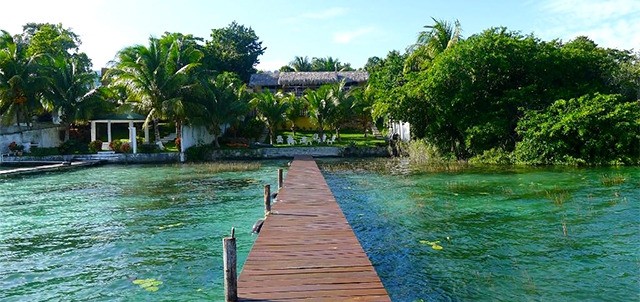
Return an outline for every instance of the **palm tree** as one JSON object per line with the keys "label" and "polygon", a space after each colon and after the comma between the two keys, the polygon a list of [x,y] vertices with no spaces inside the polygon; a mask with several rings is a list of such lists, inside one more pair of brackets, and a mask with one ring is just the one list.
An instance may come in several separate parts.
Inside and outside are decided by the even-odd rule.
{"label": "palm tree", "polygon": [[198,107],[185,98],[195,86],[195,79],[190,72],[200,66],[199,62],[203,56],[201,52],[191,46],[183,44],[175,35],[169,35],[160,39],[150,38],[148,47],[140,45],[125,48],[118,53],[116,65],[106,73],[105,77],[110,80],[110,86],[125,88],[128,102],[141,111],[148,112],[144,127],[148,126],[149,122],[153,122],[155,141],[161,146],[158,122],[160,118],[169,118],[175,121],[176,129],[176,135],[179,139],[181,135],[181,126],[190,112]]}
{"label": "palm tree", "polygon": [[82,55],[75,55],[68,58],[59,57],[52,60],[48,75],[49,84],[45,94],[44,104],[53,112],[57,112],[66,127],[65,136],[65,141],[68,140],[70,124],[77,120],[87,120],[92,117],[95,110],[99,110],[103,101],[98,92],[93,87],[93,83],[97,76],[95,72],[91,71],[86,63],[88,58]]}
{"label": "palm tree", "polygon": [[268,90],[256,94],[254,98],[250,102],[253,108],[257,110],[258,116],[265,122],[269,132],[270,142],[273,145],[275,132],[278,125],[285,121],[285,115],[289,106],[285,100],[285,96],[281,91],[274,94]]}
{"label": "palm tree", "polygon": [[340,128],[344,122],[353,116],[352,112],[353,100],[351,90],[345,88],[346,83],[343,79],[343,81],[331,85],[329,91],[329,99],[333,104],[334,109],[326,118],[327,122],[335,129],[337,138],[340,139]]}
{"label": "palm tree", "polygon": [[405,72],[423,70],[427,68],[431,61],[439,54],[443,52],[448,48],[458,42],[461,37],[461,27],[458,19],[452,24],[448,21],[432,19],[435,24],[424,26],[426,30],[419,33],[416,43],[410,46],[406,51],[410,53],[405,63]]}
{"label": "palm tree", "polygon": [[331,88],[327,85],[322,85],[319,89],[315,90],[306,90],[304,98],[309,109],[312,119],[317,123],[318,127],[318,133],[320,137],[323,137],[324,126],[327,118],[330,117],[334,110],[334,103],[331,101],[329,92]]}
{"label": "palm tree", "polygon": [[246,114],[248,110],[248,95],[246,87],[237,76],[236,74],[226,72],[218,75],[215,79],[202,79],[196,98],[200,104],[204,105],[204,109],[200,114],[192,116],[192,123],[197,124],[207,125],[209,129],[214,135],[214,145],[219,148],[218,136],[222,133],[222,127],[238,120]]}
{"label": "palm tree", "polygon": [[286,113],[286,118],[291,124],[291,129],[295,138],[295,132],[297,127],[295,123],[296,119],[301,116],[301,113],[304,109],[305,105],[301,98],[296,97],[296,94],[290,93],[285,96],[285,101],[289,104],[288,109]]}
{"label": "palm tree", "polygon": [[39,53],[28,55],[27,44],[17,38],[12,37],[8,32],[0,30],[0,115],[6,125],[15,121],[19,128],[21,122],[25,122],[29,126],[31,117],[37,110],[42,109],[40,101],[47,86],[48,81],[41,64],[44,59],[44,55]]}
{"label": "palm tree", "polygon": [[293,60],[290,62],[288,66],[290,66],[294,71],[299,72],[303,72],[312,71],[312,64],[307,56],[303,57],[299,56],[295,56]]}
{"label": "palm tree", "polygon": [[325,58],[321,58],[313,57],[311,64],[311,71],[348,71],[353,70],[349,63],[344,64],[339,61],[339,59],[329,56]]}

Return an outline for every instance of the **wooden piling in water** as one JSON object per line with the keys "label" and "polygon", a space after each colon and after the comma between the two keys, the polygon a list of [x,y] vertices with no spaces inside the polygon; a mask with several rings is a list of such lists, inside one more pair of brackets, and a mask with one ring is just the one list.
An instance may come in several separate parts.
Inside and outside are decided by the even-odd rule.
{"label": "wooden piling in water", "polygon": [[280,190],[283,186],[283,169],[278,169],[278,190]]}
{"label": "wooden piling in water", "polygon": [[223,251],[224,273],[224,290],[225,302],[238,302],[237,285],[237,254],[236,247],[235,230],[233,227],[231,230],[231,236],[223,238]]}
{"label": "wooden piling in water", "polygon": [[271,211],[271,202],[270,185],[266,184],[268,185],[264,185],[264,199],[265,215],[268,215]]}

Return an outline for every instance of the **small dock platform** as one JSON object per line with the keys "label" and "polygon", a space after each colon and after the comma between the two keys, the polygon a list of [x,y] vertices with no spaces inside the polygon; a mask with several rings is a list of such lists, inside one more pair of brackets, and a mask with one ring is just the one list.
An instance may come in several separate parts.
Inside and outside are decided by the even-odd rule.
{"label": "small dock platform", "polygon": [[10,169],[4,170],[0,170],[0,178],[7,177],[22,175],[31,174],[54,171],[61,171],[73,169],[81,167],[92,166],[97,165],[101,163],[100,161],[89,161],[67,162],[42,162],[32,161],[26,162],[20,162],[18,163],[33,165],[28,167],[17,167]]}
{"label": "small dock platform", "polygon": [[279,192],[271,213],[266,219],[259,235],[242,269],[238,283],[238,297],[240,301],[390,301],[387,292],[336,201],[316,163],[311,156],[295,157],[288,172],[283,187]]}

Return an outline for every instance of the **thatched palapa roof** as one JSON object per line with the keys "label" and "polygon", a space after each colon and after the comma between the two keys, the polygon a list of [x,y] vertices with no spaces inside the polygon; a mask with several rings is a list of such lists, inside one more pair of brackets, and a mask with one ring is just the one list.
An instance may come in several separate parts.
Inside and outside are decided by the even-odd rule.
{"label": "thatched palapa roof", "polygon": [[285,72],[271,73],[253,74],[251,77],[249,86],[253,87],[258,86],[313,86],[339,82],[345,80],[347,84],[352,83],[362,83],[367,81],[369,76],[366,71],[346,71],[344,72]]}

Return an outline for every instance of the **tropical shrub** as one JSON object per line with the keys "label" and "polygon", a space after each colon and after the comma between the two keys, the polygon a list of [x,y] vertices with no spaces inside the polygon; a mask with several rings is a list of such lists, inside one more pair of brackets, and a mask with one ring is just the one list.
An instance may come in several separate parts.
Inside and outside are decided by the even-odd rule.
{"label": "tropical shrub", "polygon": [[207,160],[213,147],[212,145],[203,145],[201,146],[195,146],[189,147],[185,152],[188,161],[203,161]]}
{"label": "tropical shrub", "polygon": [[100,140],[95,140],[91,142],[90,142],[88,146],[90,152],[95,153],[102,150],[102,146],[103,142]]}
{"label": "tropical shrub", "polygon": [[78,153],[85,153],[89,150],[87,144],[75,139],[71,139],[64,142],[58,147],[58,151],[62,154],[64,155]]}
{"label": "tropical shrub", "polygon": [[120,152],[121,148],[123,142],[120,140],[112,140],[109,144],[110,149],[116,152]]}
{"label": "tropical shrub", "polygon": [[528,110],[518,124],[517,129],[518,134],[522,137],[522,141],[516,144],[515,155],[518,161],[531,164],[636,164],[640,163],[640,102],[636,101],[630,102],[626,101],[619,95],[605,95],[597,93],[567,100],[561,99],[556,101],[548,108],[540,111]]}
{"label": "tropical shrub", "polygon": [[119,150],[123,153],[129,153],[133,150],[132,149],[129,142],[126,142],[122,143]]}
{"label": "tropical shrub", "polygon": [[159,149],[157,145],[152,143],[148,143],[150,144],[139,144],[138,147],[138,151],[141,153],[153,153]]}

